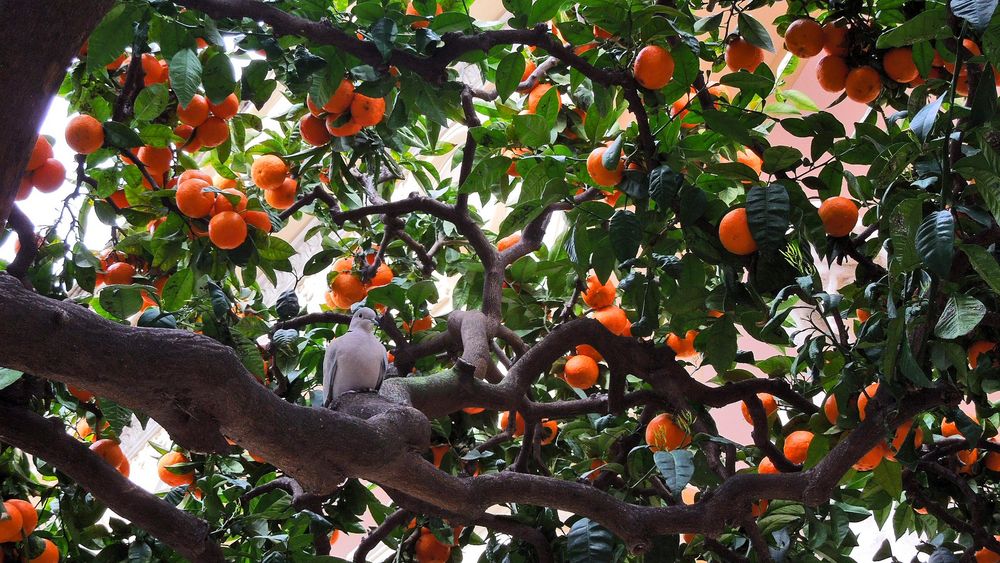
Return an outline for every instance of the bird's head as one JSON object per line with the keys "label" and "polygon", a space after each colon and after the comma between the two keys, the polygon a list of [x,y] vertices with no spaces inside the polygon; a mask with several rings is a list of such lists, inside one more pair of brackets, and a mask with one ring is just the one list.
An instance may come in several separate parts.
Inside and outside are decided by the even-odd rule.
{"label": "bird's head", "polygon": [[374,334],[376,314],[375,311],[367,307],[359,307],[354,313],[350,325],[350,330],[359,330]]}

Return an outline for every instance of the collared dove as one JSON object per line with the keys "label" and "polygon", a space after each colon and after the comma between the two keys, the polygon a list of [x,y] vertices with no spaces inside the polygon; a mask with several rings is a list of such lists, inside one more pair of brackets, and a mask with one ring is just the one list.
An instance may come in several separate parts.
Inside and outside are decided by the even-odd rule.
{"label": "collared dove", "polygon": [[386,372],[388,362],[386,348],[374,335],[374,321],[377,315],[371,308],[361,307],[356,310],[351,320],[349,330],[345,335],[330,342],[326,349],[323,372],[324,407],[328,407],[341,395],[347,392],[367,389],[376,390],[380,387]]}

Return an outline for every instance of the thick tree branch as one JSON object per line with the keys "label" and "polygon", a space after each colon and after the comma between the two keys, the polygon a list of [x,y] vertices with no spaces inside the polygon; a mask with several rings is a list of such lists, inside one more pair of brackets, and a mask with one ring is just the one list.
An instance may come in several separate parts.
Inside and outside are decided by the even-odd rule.
{"label": "thick tree branch", "polygon": [[11,211],[9,219],[10,226],[17,235],[20,247],[14,259],[7,267],[7,273],[19,279],[23,279],[27,273],[38,252],[38,246],[33,224],[29,218],[22,212],[18,206],[14,206]]}

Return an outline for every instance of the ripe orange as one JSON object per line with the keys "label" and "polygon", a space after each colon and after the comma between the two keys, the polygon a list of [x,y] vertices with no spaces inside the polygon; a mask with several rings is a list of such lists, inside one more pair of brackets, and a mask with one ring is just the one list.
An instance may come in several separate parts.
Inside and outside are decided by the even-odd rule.
{"label": "ripe orange", "polygon": [[120,468],[126,461],[125,456],[117,442],[111,439],[101,439],[91,444],[90,449],[92,451],[109,464],[116,468]]}
{"label": "ripe orange", "polygon": [[864,390],[864,392],[859,395],[857,402],[859,417],[860,420],[864,420],[866,417],[867,406],[870,399],[874,397],[878,390],[879,384],[878,382],[868,385]]}
{"label": "ripe orange", "polygon": [[666,339],[666,343],[674,352],[676,357],[681,358],[688,358],[696,356],[697,352],[694,347],[694,343],[696,338],[699,333],[697,330],[688,330],[683,338],[671,332]]}
{"label": "ripe orange", "polygon": [[593,34],[596,39],[609,39],[613,37],[611,33],[596,25],[593,25]]}
{"label": "ripe orange", "polygon": [[29,535],[36,529],[38,522],[38,514],[36,509],[33,504],[25,500],[19,499],[12,499],[4,503],[6,508],[9,505],[13,505],[14,509],[19,512],[22,519],[22,523],[21,530],[25,537]]}
{"label": "ripe orange", "polygon": [[559,430],[558,423],[553,420],[543,420],[541,423],[541,433],[542,431],[541,445],[549,445],[556,439]]}
{"label": "ripe orange", "polygon": [[168,171],[172,163],[173,156],[169,148],[165,148],[148,146],[143,146],[138,150],[137,155],[138,159],[146,168],[149,173],[154,176],[161,175]]}
{"label": "ripe orange", "polygon": [[651,420],[648,424],[645,430],[645,439],[647,443],[652,451],[671,450],[685,447],[691,443],[691,437],[689,433],[675,422],[673,415],[666,413],[662,413]]}
{"label": "ripe orange", "polygon": [[370,97],[360,94],[355,94],[351,103],[350,109],[351,113],[351,120],[358,125],[363,127],[368,126],[373,126],[381,122],[385,113],[385,99],[380,97],[376,98]]}
{"label": "ripe orange", "polygon": [[66,171],[62,163],[54,158],[48,158],[38,167],[33,170],[30,175],[30,183],[41,192],[46,193],[50,193],[61,187],[65,180],[66,175]]}
{"label": "ripe orange", "polygon": [[0,543],[19,541],[22,539],[23,527],[23,519],[19,509],[9,500],[3,503],[6,514],[0,520]]}
{"label": "ripe orange", "polygon": [[[411,28],[416,29],[427,28],[431,23],[425,19],[422,20],[411,22]],[[406,9],[406,14],[412,16],[422,16],[415,8],[412,2],[409,2]],[[443,12],[441,5],[437,4],[436,6],[435,15],[439,15]]]}
{"label": "ripe orange", "polygon": [[624,163],[622,159],[619,159],[617,168],[610,170],[605,167],[602,161],[605,153],[609,148],[602,146],[592,150],[587,159],[587,170],[594,183],[603,187],[610,187],[617,186],[622,180],[624,169]]}
{"label": "ripe orange", "polygon": [[602,284],[596,274],[591,274],[587,280],[587,289],[583,292],[582,297],[584,301],[589,307],[596,308],[600,308],[612,305],[616,297],[616,286],[610,279]]}
{"label": "ripe orange", "polygon": [[222,144],[228,140],[230,135],[229,127],[223,119],[213,116],[206,119],[196,130],[196,140],[201,146],[210,148],[218,146]]}
{"label": "ripe orange", "polygon": [[839,407],[836,401],[836,395],[830,394],[824,402],[823,407],[825,416],[830,423],[831,424],[836,424],[839,417]]}
{"label": "ripe orange", "polygon": [[859,218],[859,210],[857,205],[849,199],[839,196],[826,199],[821,205],[818,212],[828,235],[835,237],[843,237],[849,235],[856,225]]}
{"label": "ripe orange", "polygon": [[89,391],[67,384],[67,389],[69,393],[81,402],[89,402],[94,399],[95,395]]}
{"label": "ripe orange", "polygon": [[[777,410],[778,406],[775,398],[771,395],[767,393],[758,393],[757,396],[762,402],[766,415],[769,419]],[[741,402],[741,408],[744,419],[749,423],[753,425],[753,420],[750,414],[748,406],[745,402]]]}
{"label": "ripe orange", "polygon": [[123,285],[131,284],[136,271],[134,266],[125,262],[117,262],[107,267],[105,277],[107,283],[112,285],[116,284]]}
{"label": "ripe orange", "polygon": [[405,333],[416,334],[430,329],[433,325],[433,317],[426,315],[418,319],[415,319],[411,326],[409,322],[403,321],[402,325]]}
{"label": "ripe orange", "polygon": [[187,181],[193,179],[198,179],[203,181],[207,184],[212,184],[212,177],[206,173],[196,169],[188,169],[190,170],[185,170],[178,176],[177,180],[178,184],[182,184]]}
{"label": "ripe orange", "polygon": [[577,355],[587,356],[593,359],[597,362],[603,361],[603,357],[596,349],[589,345],[585,344],[580,345],[576,346],[575,351]]}
{"label": "ripe orange", "polygon": [[807,457],[809,447],[814,436],[812,432],[801,430],[793,432],[786,437],[784,444],[783,451],[786,457],[793,463],[800,464],[804,463]]}
{"label": "ripe orange", "polygon": [[520,233],[514,233],[501,239],[497,243],[497,248],[498,252],[503,252],[521,241],[521,237]]}
{"label": "ripe orange", "polygon": [[181,123],[195,127],[200,126],[209,117],[209,105],[207,100],[203,95],[195,94],[187,106],[177,105],[177,116]]}
{"label": "ripe orange", "polygon": [[787,28],[785,35],[785,46],[788,51],[801,58],[813,57],[822,51],[825,43],[825,39],[822,27],[814,20],[810,18],[803,18],[795,21]]}
{"label": "ripe orange", "polygon": [[436,467],[440,468],[444,455],[451,449],[450,445],[446,444],[435,445],[430,447],[432,454],[433,462]]}
{"label": "ripe orange", "polygon": [[339,273],[333,280],[331,284],[331,289],[338,300],[342,303],[348,303],[352,304],[360,301],[367,296],[367,290],[358,276],[350,273]]}
{"label": "ripe orange", "polygon": [[57,547],[50,539],[43,539],[44,547],[43,552],[36,557],[29,560],[29,563],[58,563],[60,555]]}
{"label": "ripe orange", "polygon": [[849,51],[848,28],[843,26],[839,26],[832,22],[826,22],[822,28],[824,39],[824,50],[828,55],[840,57],[845,57]]}
{"label": "ripe orange", "polygon": [[485,408],[481,407],[466,407],[461,410],[468,414],[473,415],[481,413],[485,411]]}
{"label": "ripe orange", "polygon": [[224,120],[230,119],[238,113],[240,100],[233,92],[227,96],[223,101],[218,104],[215,104],[209,101],[208,106],[210,111],[214,116]]}
{"label": "ripe orange", "polygon": [[213,185],[218,188],[222,189],[235,188],[239,188],[241,183],[236,179],[232,179],[226,178],[218,175],[214,175],[210,180]]}
{"label": "ripe orange", "polygon": [[979,550],[975,553],[975,557],[976,563],[1000,563],[1000,554],[989,549],[984,547]]}
{"label": "ripe orange", "polygon": [[255,159],[251,167],[251,178],[257,186],[265,190],[272,190],[281,187],[288,174],[288,168],[286,164],[280,157],[273,155],[264,155]]}
{"label": "ripe orange", "polygon": [[758,176],[761,175],[763,163],[762,159],[755,152],[748,150],[740,150],[737,154],[737,162],[744,164],[754,170]]}
{"label": "ripe orange", "polygon": [[725,215],[719,225],[719,237],[722,244],[729,252],[738,255],[748,255],[757,251],[757,244],[753,238],[751,233],[745,208],[738,208],[732,210]]}
{"label": "ripe orange", "polygon": [[887,51],[883,57],[883,67],[887,75],[897,82],[904,83],[908,83],[919,77],[919,72],[913,60],[912,49],[908,48],[894,48]]}
{"label": "ripe orange", "polygon": [[237,212],[231,211],[223,211],[213,216],[209,224],[209,238],[219,249],[229,250],[237,248],[245,241],[247,234],[247,226],[245,220]]}
{"label": "ripe orange", "polygon": [[845,60],[840,57],[831,55],[822,58],[819,62],[816,71],[816,75],[818,83],[825,91],[834,93],[844,91],[848,75],[850,71]]}
{"label": "ripe orange", "polygon": [[183,140],[177,144],[178,148],[187,152],[192,153],[196,152],[201,149],[201,144],[197,139],[196,131],[191,125],[181,124],[174,128],[173,132],[175,136],[179,137]]}
{"label": "ripe orange", "polygon": [[316,146],[321,146],[327,144],[331,138],[330,132],[326,129],[325,121],[309,113],[303,115],[299,122],[299,129],[302,140],[311,145]]}
{"label": "ripe orange", "polygon": [[588,389],[596,384],[599,376],[599,368],[595,360],[589,356],[575,355],[569,358],[565,365],[564,372],[564,377],[567,383],[572,387],[580,389]]}
{"label": "ripe orange", "polygon": [[724,57],[727,67],[732,71],[746,70],[752,72],[764,61],[764,51],[760,48],[738,37],[728,43],[725,49]]}
{"label": "ripe orange", "polygon": [[[554,88],[554,86],[550,84],[545,84],[539,83],[534,86],[528,95],[527,102],[527,111],[530,113],[536,113],[537,107],[541,99],[550,89]],[[562,104],[558,90],[557,90],[555,94],[557,102],[557,112],[561,110]]]}
{"label": "ripe orange", "polygon": [[616,306],[610,306],[598,309],[593,312],[593,317],[601,323],[606,328],[615,335],[621,335],[631,326],[624,310]]}
{"label": "ripe orange", "polygon": [[754,518],[759,517],[765,513],[769,505],[769,500],[764,499],[757,502],[751,504],[751,514]]}
{"label": "ripe orange", "polygon": [[885,457],[886,452],[886,448],[884,444],[878,444],[854,463],[852,467],[857,471],[870,471],[876,468],[882,462]]}
{"label": "ripe orange", "polygon": [[969,449],[957,452],[956,455],[963,467],[959,471],[960,473],[969,474],[972,472],[973,466],[979,458],[979,453],[977,449]]}
{"label": "ripe orange", "polygon": [[971,368],[975,370],[978,366],[978,361],[981,354],[993,351],[996,347],[998,343],[984,340],[974,342],[968,349],[968,361]]}
{"label": "ripe orange", "polygon": [[44,137],[38,136],[33,147],[26,170],[31,171],[36,169],[46,162],[49,159],[53,157],[53,152],[50,142]]}
{"label": "ripe orange", "polygon": [[200,218],[209,215],[213,208],[216,200],[215,193],[203,190],[211,184],[200,178],[192,178],[179,184],[175,194],[177,207],[184,214],[193,218]]}
{"label": "ripe orange", "polygon": [[332,271],[340,273],[350,272],[354,267],[354,259],[351,257],[346,257],[337,260],[332,267]]}
{"label": "ripe orange", "polygon": [[[941,426],[941,433],[943,437],[947,437],[959,435],[961,434],[958,428],[956,423],[947,419],[943,419]],[[970,418],[978,424],[978,419],[974,416]]]}
{"label": "ripe orange", "polygon": [[666,86],[672,78],[675,64],[670,52],[658,45],[649,45],[640,50],[636,57],[633,67],[633,73],[637,82],[646,89],[658,90]]}
{"label": "ripe orange", "polygon": [[326,117],[326,126],[327,130],[332,136],[339,137],[346,137],[355,135],[363,129],[362,125],[353,119],[353,117],[339,125],[335,124],[340,120],[340,115],[331,114]]}
{"label": "ripe orange", "polygon": [[151,53],[146,53],[141,55],[141,64],[144,75],[144,85],[148,87],[153,84],[158,83],[163,81],[163,68],[158,60]]}
{"label": "ripe orange", "polygon": [[287,209],[295,202],[297,191],[297,183],[294,179],[289,177],[282,184],[278,189],[265,190],[265,200],[268,204],[276,209]]}
{"label": "ripe orange", "polygon": [[759,464],[757,470],[758,474],[780,474],[780,472],[774,465],[772,461],[768,457],[764,457]]}
{"label": "ripe orange", "polygon": [[189,458],[181,452],[173,451],[169,451],[161,457],[157,464],[157,472],[161,481],[172,487],[176,487],[185,485],[189,486],[193,484],[195,480],[195,473],[193,469],[180,474],[172,472],[168,469],[171,466],[190,462]]}
{"label": "ripe orange", "polygon": [[[912,420],[907,420],[899,425],[896,430],[890,446],[886,448],[885,458],[891,461],[895,460],[894,452],[898,452],[905,442],[910,430],[913,425]],[[913,444],[915,449],[919,449],[923,443],[923,432],[921,428],[917,427],[914,432]]]}
{"label": "ripe orange", "polygon": [[343,79],[329,99],[322,107],[323,111],[333,114],[339,114],[344,112],[351,107],[352,102],[355,95],[354,84],[348,80]]}
{"label": "ripe orange", "polygon": [[865,323],[869,319],[871,315],[866,309],[859,308],[855,311],[859,322]]}
{"label": "ripe orange", "polygon": [[[80,438],[86,440],[96,434],[87,421],[86,417],[81,417],[76,424],[76,431]],[[105,419],[100,426],[102,431],[106,429],[110,426],[108,422]]]}
{"label": "ripe orange", "polygon": [[[245,194],[241,191],[235,188],[230,188],[223,190],[224,194],[216,194],[215,201],[211,214],[213,216],[224,211],[235,211],[241,214],[246,210],[248,200]],[[235,208],[228,197],[225,194],[236,196],[239,198]]]}
{"label": "ripe orange", "polygon": [[[963,47],[973,56],[978,56],[982,54],[982,51],[976,43],[970,39],[963,39]],[[941,65],[949,72],[954,74],[955,68],[955,63],[951,61],[944,61],[942,58]],[[969,57],[962,57],[965,60]],[[965,70],[964,67],[962,73]]]}
{"label": "ripe orange", "polygon": [[374,276],[367,282],[370,287],[379,287],[387,285],[394,279],[394,272],[388,265],[383,262],[378,267]]}
{"label": "ripe orange", "polygon": [[848,74],[845,85],[845,90],[849,98],[859,103],[867,104],[873,101],[879,96],[882,86],[881,77],[875,69],[869,66],[862,66],[851,70]]}
{"label": "ripe orange", "polygon": [[79,154],[90,154],[100,149],[104,142],[105,138],[103,128],[100,122],[93,117],[88,115],[78,115],[70,120],[65,130],[65,136],[67,145]]}
{"label": "ripe orange", "polygon": [[416,543],[415,548],[415,552],[417,563],[445,563],[449,560],[452,548],[438,540],[428,528],[423,528],[421,534]]}
{"label": "ripe orange", "polygon": [[[519,413],[515,413],[514,427],[514,436],[519,436],[523,435],[525,427],[525,422],[523,418]],[[505,430],[508,428],[509,422],[510,411],[505,411],[501,414],[500,423],[500,429]]]}
{"label": "ripe orange", "polygon": [[340,534],[340,530],[336,529],[334,529],[331,534],[329,539],[330,545],[334,545],[337,541],[339,538]]}
{"label": "ripe orange", "polygon": [[524,71],[521,78],[521,83],[528,79],[529,76],[535,71],[537,67],[536,63],[533,60],[529,59],[526,62]]}

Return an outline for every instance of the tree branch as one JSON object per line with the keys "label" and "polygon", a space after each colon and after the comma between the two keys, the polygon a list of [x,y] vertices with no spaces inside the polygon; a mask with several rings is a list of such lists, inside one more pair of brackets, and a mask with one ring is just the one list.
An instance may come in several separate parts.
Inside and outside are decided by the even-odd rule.
{"label": "tree branch", "polygon": [[374,529],[369,532],[356,548],[355,554],[353,559],[354,563],[366,563],[368,553],[397,528],[403,525],[409,519],[414,515],[409,511],[400,509],[386,517],[385,520]]}

